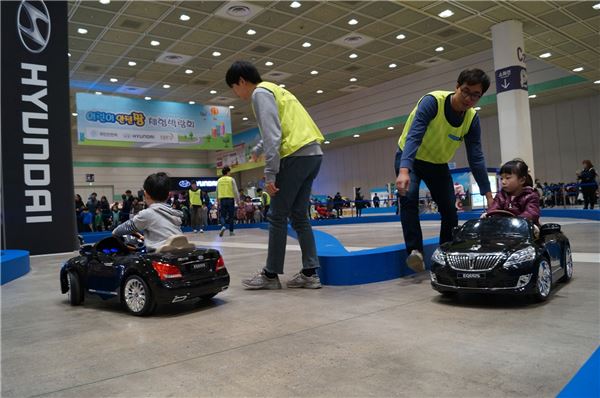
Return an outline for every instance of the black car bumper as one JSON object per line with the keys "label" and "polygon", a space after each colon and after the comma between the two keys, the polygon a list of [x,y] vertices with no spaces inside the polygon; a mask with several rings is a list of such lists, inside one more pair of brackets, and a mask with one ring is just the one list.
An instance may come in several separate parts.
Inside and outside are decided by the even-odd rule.
{"label": "black car bumper", "polygon": [[166,304],[180,302],[195,298],[209,296],[218,293],[227,289],[230,282],[230,277],[228,273],[223,274],[219,274],[193,281],[172,281],[168,282],[154,281],[151,282],[151,288],[155,299],[158,304]]}

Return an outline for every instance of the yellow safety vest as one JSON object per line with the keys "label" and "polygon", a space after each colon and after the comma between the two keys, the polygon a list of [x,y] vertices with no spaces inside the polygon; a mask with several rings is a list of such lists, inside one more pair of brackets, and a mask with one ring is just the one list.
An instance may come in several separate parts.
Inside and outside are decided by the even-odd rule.
{"label": "yellow safety vest", "polygon": [[270,199],[271,199],[269,194],[268,193],[263,191],[263,192],[261,195],[261,202],[263,206],[267,206],[270,205]]}
{"label": "yellow safety vest", "polygon": [[190,205],[194,205],[198,206],[202,205],[201,195],[201,191],[202,190],[198,189],[196,191],[190,190],[188,190],[188,194]]}
{"label": "yellow safety vest", "polygon": [[229,198],[234,198],[233,183],[233,178],[227,175],[219,178],[217,183],[217,187],[218,199]]}
{"label": "yellow safety vest", "polygon": [[[433,96],[437,101],[437,114],[430,122],[427,128],[422,142],[417,151],[415,158],[421,160],[436,164],[448,163],[452,158],[469,130],[472,122],[476,114],[475,110],[471,108],[467,110],[462,123],[459,127],[454,127],[447,121],[444,111],[446,98],[454,92],[446,91],[435,91],[428,94]],[[399,148],[403,151],[407,136],[415,116],[418,105],[410,113],[398,143]]]}
{"label": "yellow safety vest", "polygon": [[292,154],[309,143],[314,142],[322,143],[324,138],[320,131],[308,113],[293,94],[273,83],[267,82],[261,82],[256,86],[269,90],[274,96],[278,111],[282,133],[280,151],[280,157],[283,158]]}

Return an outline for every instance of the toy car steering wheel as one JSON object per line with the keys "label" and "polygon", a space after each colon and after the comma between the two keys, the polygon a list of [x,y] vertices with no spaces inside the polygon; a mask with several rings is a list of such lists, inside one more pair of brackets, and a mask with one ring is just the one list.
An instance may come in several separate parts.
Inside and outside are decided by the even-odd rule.
{"label": "toy car steering wheel", "polygon": [[144,251],[146,247],[145,248],[145,243],[142,235],[138,236],[131,234],[127,234],[129,235],[123,235],[122,238],[123,242],[127,248],[131,251],[135,252]]}
{"label": "toy car steering wheel", "polygon": [[486,217],[497,216],[512,217],[516,217],[514,214],[506,210],[496,209],[498,210],[493,210],[489,211],[486,213]]}

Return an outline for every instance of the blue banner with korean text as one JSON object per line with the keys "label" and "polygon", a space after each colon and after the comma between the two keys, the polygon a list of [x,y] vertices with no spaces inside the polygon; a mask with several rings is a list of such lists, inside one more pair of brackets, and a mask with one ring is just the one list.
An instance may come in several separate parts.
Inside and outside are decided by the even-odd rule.
{"label": "blue banner with korean text", "polygon": [[201,105],[194,105],[175,102],[151,101],[122,97],[81,93],[76,93],[78,145],[147,148],[163,148],[217,150],[232,148],[232,140],[230,111],[228,107]]}
{"label": "blue banner with korean text", "polygon": [[523,66],[516,65],[500,69],[495,72],[496,80],[496,93],[498,94],[502,92],[519,89],[527,91],[528,90],[527,73],[526,69]]}

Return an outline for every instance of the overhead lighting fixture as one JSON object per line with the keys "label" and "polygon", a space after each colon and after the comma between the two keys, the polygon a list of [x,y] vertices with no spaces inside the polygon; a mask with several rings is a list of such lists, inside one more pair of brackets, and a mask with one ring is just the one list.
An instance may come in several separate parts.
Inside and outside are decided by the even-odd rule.
{"label": "overhead lighting fixture", "polygon": [[596,3],[598,4],[594,4],[593,7],[592,5],[593,9],[598,10],[600,10],[600,3]]}
{"label": "overhead lighting fixture", "polygon": [[102,95],[102,92],[98,91],[96,91],[95,94],[98,95]]}
{"label": "overhead lighting fixture", "polygon": [[151,97],[147,96],[143,98],[147,101],[148,101],[152,99]]}
{"label": "overhead lighting fixture", "polygon": [[248,119],[248,117],[243,117],[242,119],[243,121],[247,121]]}
{"label": "overhead lighting fixture", "polygon": [[350,59],[354,59],[358,57],[358,55],[354,53],[353,53],[348,56]]}
{"label": "overhead lighting fixture", "polygon": [[217,94],[217,91],[213,89],[214,90],[210,90],[210,94],[214,94],[212,95]]}
{"label": "overhead lighting fixture", "polygon": [[320,90],[320,89],[315,92],[318,94],[322,94],[323,92],[323,90]]}
{"label": "overhead lighting fixture", "polygon": [[307,48],[311,47],[312,44],[309,42],[304,42],[302,45],[302,47]]}
{"label": "overhead lighting fixture", "polygon": [[102,4],[106,4],[105,5],[110,3],[110,0],[100,0],[98,1]]}
{"label": "overhead lighting fixture", "polygon": [[574,72],[580,72],[584,70],[584,68],[582,67],[577,67],[571,70]]}
{"label": "overhead lighting fixture", "polygon": [[110,78],[110,82],[116,83],[117,81],[118,83],[118,79],[116,78]]}
{"label": "overhead lighting fixture", "polygon": [[166,89],[170,88],[171,86],[168,84],[163,84],[163,86],[162,87]]}
{"label": "overhead lighting fixture", "polygon": [[553,55],[549,52],[547,52],[542,54],[538,57],[543,58],[548,58],[552,56]]}
{"label": "overhead lighting fixture", "polygon": [[354,134],[353,136],[354,138],[358,138],[361,136],[358,134]]}
{"label": "overhead lighting fixture", "polygon": [[595,82],[594,80],[594,84],[600,84],[600,80],[596,80]]}
{"label": "overhead lighting fixture", "polygon": [[301,3],[297,1],[293,1],[290,5],[291,8],[297,8],[301,7]]}
{"label": "overhead lighting fixture", "polygon": [[396,39],[401,40],[405,39],[407,37],[403,34],[398,34],[396,37]]}
{"label": "overhead lighting fixture", "polygon": [[236,107],[234,105],[230,105],[229,108],[229,109],[233,109]]}
{"label": "overhead lighting fixture", "polygon": [[354,19],[349,20],[348,23],[350,25],[354,25],[358,24],[358,20],[357,20],[353,18]]}
{"label": "overhead lighting fixture", "polygon": [[309,73],[312,75],[317,75],[319,72],[317,70],[313,70]]}
{"label": "overhead lighting fixture", "polygon": [[394,63],[392,63],[387,66],[392,69],[397,67],[398,66]]}
{"label": "overhead lighting fixture", "polygon": [[454,13],[454,12],[448,9],[439,13],[438,16],[442,18],[447,18],[455,14]]}
{"label": "overhead lighting fixture", "polygon": [[279,87],[284,88],[287,86],[284,84],[279,84]]}
{"label": "overhead lighting fixture", "polygon": [[77,31],[79,34],[87,34],[88,32],[88,30],[84,28],[78,28]]}
{"label": "overhead lighting fixture", "polygon": [[212,54],[212,56],[217,57],[218,57],[222,55],[220,52],[216,51],[215,50]]}
{"label": "overhead lighting fixture", "polygon": [[153,40],[150,42],[151,46],[159,46],[160,44],[160,42],[156,40]]}
{"label": "overhead lighting fixture", "polygon": [[481,110],[481,107],[478,106],[473,109],[477,111]]}
{"label": "overhead lighting fixture", "polygon": [[528,98],[532,99],[537,97],[537,95],[535,94],[531,94],[533,95],[529,95]]}
{"label": "overhead lighting fixture", "polygon": [[130,66],[135,66],[138,64],[134,61],[129,61],[128,64]]}
{"label": "overhead lighting fixture", "polygon": [[358,79],[354,77],[353,77],[348,80],[351,82],[356,82]]}
{"label": "overhead lighting fixture", "polygon": [[436,50],[434,51],[438,52],[442,52],[444,51],[444,47],[442,46],[440,46],[434,49]]}
{"label": "overhead lighting fixture", "polygon": [[186,69],[185,72],[185,74],[192,74],[193,72],[193,70],[191,69]]}
{"label": "overhead lighting fixture", "polygon": [[326,140],[327,141],[324,141],[325,146],[326,145],[330,144],[330,141]]}
{"label": "overhead lighting fixture", "polygon": [[256,31],[252,29],[248,29],[246,33],[247,35],[251,35],[251,36],[256,34],[257,33]]}
{"label": "overhead lighting fixture", "polygon": [[190,20],[190,16],[186,15],[187,14],[183,14],[181,15],[180,15],[179,19],[182,21],[188,21]]}
{"label": "overhead lighting fixture", "polygon": [[72,116],[76,117],[78,115],[75,111],[73,114],[72,112]]}
{"label": "overhead lighting fixture", "polygon": [[389,126],[388,128],[387,126],[387,130],[394,130],[394,127],[393,126]]}
{"label": "overhead lighting fixture", "polygon": [[192,101],[188,101],[188,104],[193,105],[195,104],[195,101],[191,100]]}
{"label": "overhead lighting fixture", "polygon": [[71,58],[71,53],[70,52],[67,53],[69,58],[70,56]]}
{"label": "overhead lighting fixture", "polygon": [[266,61],[265,64],[265,66],[272,66],[275,64],[271,61]]}

